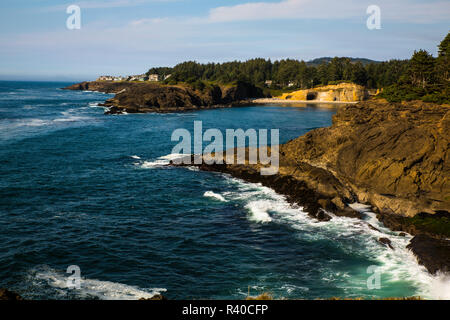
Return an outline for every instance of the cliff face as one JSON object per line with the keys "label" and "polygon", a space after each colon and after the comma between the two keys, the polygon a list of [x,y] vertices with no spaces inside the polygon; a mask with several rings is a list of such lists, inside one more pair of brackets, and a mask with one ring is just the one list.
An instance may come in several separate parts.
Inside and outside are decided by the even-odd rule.
{"label": "cliff face", "polygon": [[[349,204],[357,201],[371,205],[377,216],[385,225],[395,231],[405,231],[415,236],[408,246],[430,273],[450,272],[450,163],[449,158],[450,126],[450,106],[414,102],[392,104],[379,100],[371,100],[340,108],[335,116],[331,127],[317,129],[280,146],[280,161],[278,174],[271,176],[260,175],[261,165],[199,164],[201,170],[223,172],[251,182],[259,182],[286,196],[289,201],[297,203],[313,218],[324,221],[333,219],[327,212],[332,212],[337,215],[357,218],[362,215],[350,208]],[[390,239],[379,239],[387,243]]]}
{"label": "cliff face", "polygon": [[131,87],[135,85],[141,85],[141,84],[130,82],[123,82],[101,81],[86,81],[84,82],[78,83],[67,87],[63,89],[70,90],[82,90],[97,91],[107,93],[116,93],[120,91]]}
{"label": "cliff face", "polygon": [[67,87],[68,90],[85,90],[98,91],[108,93],[117,93],[114,97],[106,101],[103,105],[110,108],[107,113],[119,113],[123,112],[134,113],[157,112],[176,112],[229,106],[242,100],[262,96],[262,91],[254,86],[244,83],[238,83],[233,86],[221,86],[213,85],[201,90],[196,90],[189,86],[185,85],[175,85],[171,86],[152,83],[120,82],[98,81],[85,82]]}
{"label": "cliff face", "polygon": [[391,104],[376,100],[361,103],[357,105],[340,109],[334,117],[332,127],[317,129],[284,145],[280,150],[292,161],[302,161],[331,172],[362,202],[369,202],[380,210],[407,216],[413,216],[421,212],[434,213],[440,211],[450,211],[450,186],[449,182],[450,172],[449,150],[450,128],[450,106],[441,106],[419,102],[400,104]]}
{"label": "cliff face", "polygon": [[286,100],[314,101],[327,102],[332,102],[336,101],[345,102],[352,102],[361,101],[365,100],[368,96],[368,94],[365,88],[359,85],[348,83],[343,83],[336,85],[330,85],[317,87],[312,89],[308,89],[296,91],[290,93],[286,93],[281,96],[281,99]]}
{"label": "cliff face", "polygon": [[[319,128],[285,144],[280,146],[280,165],[278,175],[292,178],[291,187],[295,189],[295,181],[300,182],[317,194],[311,202],[319,203],[322,208],[336,212],[348,211],[347,204],[357,201],[370,204],[380,213],[408,217],[413,217],[420,213],[432,214],[450,212],[450,163],[449,153],[450,131],[450,106],[413,102],[402,104],[392,104],[379,100],[370,100],[359,104],[340,108],[333,119],[333,125],[328,128]],[[260,169],[260,165],[238,165],[228,164],[223,167],[216,167],[212,170],[225,171],[243,177]],[[316,207],[311,214],[316,214]],[[399,226],[404,222],[396,222]]]}

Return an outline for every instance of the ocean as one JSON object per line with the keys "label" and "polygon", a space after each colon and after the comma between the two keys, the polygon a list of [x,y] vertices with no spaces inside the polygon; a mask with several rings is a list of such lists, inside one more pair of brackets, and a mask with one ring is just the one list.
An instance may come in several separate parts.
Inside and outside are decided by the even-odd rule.
{"label": "ocean", "polygon": [[[69,83],[2,81],[0,89],[0,287],[6,287],[29,299],[139,299],[160,293],[171,299],[241,299],[269,291],[275,298],[308,299],[337,297],[368,298],[419,296],[426,298],[450,298],[450,281],[441,275],[431,277],[406,248],[411,236],[402,237],[381,225],[367,206],[354,204],[364,215],[363,221],[337,216],[329,222],[317,222],[307,216],[300,206],[289,204],[283,196],[259,184],[249,183],[223,174],[199,171],[194,168],[175,168],[166,166],[176,142],[171,141],[171,133],[178,128],[194,129],[194,120],[202,120],[203,128],[234,129],[280,129],[280,144],[316,128],[329,126],[336,110],[309,105],[303,108],[272,106],[253,106],[168,114],[142,114],[104,115],[104,109],[97,105],[112,95],[93,92],[60,90]],[[81,274],[81,288],[68,288],[66,270],[71,265],[79,266]],[[377,242],[380,237],[391,238],[393,250]],[[377,227],[380,231],[369,229],[368,223]]]}

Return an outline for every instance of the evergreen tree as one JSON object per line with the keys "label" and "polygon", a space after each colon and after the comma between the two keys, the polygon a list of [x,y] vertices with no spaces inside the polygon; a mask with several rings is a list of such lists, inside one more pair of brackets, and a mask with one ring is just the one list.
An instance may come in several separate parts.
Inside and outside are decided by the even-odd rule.
{"label": "evergreen tree", "polygon": [[418,50],[420,51],[415,51],[411,59],[410,64],[410,71],[412,84],[416,86],[421,86],[423,89],[432,79],[434,70],[435,60],[431,54],[424,50]]}
{"label": "evergreen tree", "polygon": [[450,31],[445,38],[440,44],[438,47],[438,57],[436,61],[436,73],[440,81],[446,82],[450,81]]}

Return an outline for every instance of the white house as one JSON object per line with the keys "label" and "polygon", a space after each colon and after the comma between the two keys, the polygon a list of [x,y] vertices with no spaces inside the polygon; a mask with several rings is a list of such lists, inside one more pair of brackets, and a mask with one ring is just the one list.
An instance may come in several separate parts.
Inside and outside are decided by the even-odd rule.
{"label": "white house", "polygon": [[157,74],[151,74],[148,76],[148,80],[151,81],[159,81],[160,79],[159,75]]}

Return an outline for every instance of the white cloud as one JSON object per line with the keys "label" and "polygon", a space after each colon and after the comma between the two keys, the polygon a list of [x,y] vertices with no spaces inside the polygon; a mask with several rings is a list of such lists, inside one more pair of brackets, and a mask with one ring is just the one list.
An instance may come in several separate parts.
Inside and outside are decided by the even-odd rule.
{"label": "white cloud", "polygon": [[412,0],[399,0],[395,1],[382,0],[370,1],[342,0],[338,1],[334,0],[283,0],[276,2],[255,2],[247,3],[231,6],[224,6],[215,8],[210,10],[208,18],[209,22],[226,22],[277,19],[342,19],[359,18],[364,19],[367,17],[366,12],[367,7],[372,4],[378,5],[381,9],[382,18],[391,21],[425,23],[448,21],[450,14],[450,1],[428,1],[425,3],[418,3]]}
{"label": "white cloud", "polygon": [[74,4],[79,6],[83,9],[97,9],[110,8],[131,7],[138,6],[154,2],[167,2],[178,1],[176,0],[94,0],[92,1],[75,1],[68,3],[64,5],[51,6],[46,8],[45,11],[59,11],[64,10],[69,5]]}
{"label": "white cloud", "polygon": [[140,19],[131,21],[130,24],[132,26],[150,25],[159,24],[166,22],[170,21],[169,20],[168,18],[143,18],[145,19]]}

